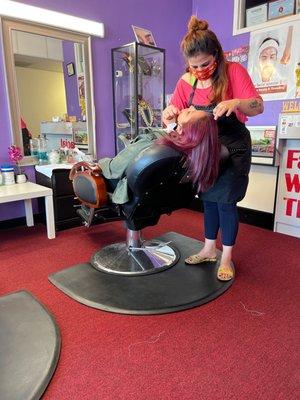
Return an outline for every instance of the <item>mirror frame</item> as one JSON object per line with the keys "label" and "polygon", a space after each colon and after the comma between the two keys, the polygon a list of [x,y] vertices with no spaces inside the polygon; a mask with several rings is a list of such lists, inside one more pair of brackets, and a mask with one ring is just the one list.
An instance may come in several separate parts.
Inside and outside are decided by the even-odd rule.
{"label": "mirror frame", "polygon": [[[91,36],[77,33],[73,33],[59,29],[44,26],[10,19],[1,18],[4,57],[6,74],[6,87],[8,95],[12,137],[13,143],[21,148],[23,153],[23,143],[20,128],[20,120],[21,116],[15,67],[12,37],[12,31],[16,30],[39,35],[51,37],[57,39],[70,41],[83,44],[85,61],[85,81],[87,118],[87,126],[89,145],[88,152],[96,159],[96,141],[95,114],[93,84],[92,63],[91,46]],[[20,164],[25,165],[33,165],[37,164],[36,158],[31,156],[25,156]]]}

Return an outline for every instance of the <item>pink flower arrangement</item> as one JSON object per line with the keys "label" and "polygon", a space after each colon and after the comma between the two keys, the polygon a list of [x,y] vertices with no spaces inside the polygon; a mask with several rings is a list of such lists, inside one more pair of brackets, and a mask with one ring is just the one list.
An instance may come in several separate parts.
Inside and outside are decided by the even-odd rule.
{"label": "pink flower arrangement", "polygon": [[23,159],[23,155],[20,148],[14,145],[11,145],[8,149],[8,154],[10,161],[16,164],[18,170],[18,174],[22,174],[21,167],[20,169],[19,161]]}

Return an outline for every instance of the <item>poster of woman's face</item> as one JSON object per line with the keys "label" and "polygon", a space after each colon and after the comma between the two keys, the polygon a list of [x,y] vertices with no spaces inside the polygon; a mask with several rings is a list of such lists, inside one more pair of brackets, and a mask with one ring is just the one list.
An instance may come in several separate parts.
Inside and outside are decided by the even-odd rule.
{"label": "poster of woman's face", "polygon": [[295,70],[300,58],[300,48],[297,42],[300,35],[300,22],[287,23],[273,27],[251,32],[250,39],[248,61],[248,71],[257,90],[265,100],[277,100],[291,98],[295,98],[296,94],[296,79]]}
{"label": "poster of woman's face", "polygon": [[151,31],[150,31],[146,29],[137,27],[132,25],[132,26],[136,39],[137,42],[140,43],[152,46],[156,46],[156,44]]}
{"label": "poster of woman's face", "polygon": [[262,82],[270,82],[275,80],[278,73],[278,65],[277,65],[279,46],[279,41],[275,39],[271,38],[266,38],[258,48],[258,66],[260,73],[260,77]]}

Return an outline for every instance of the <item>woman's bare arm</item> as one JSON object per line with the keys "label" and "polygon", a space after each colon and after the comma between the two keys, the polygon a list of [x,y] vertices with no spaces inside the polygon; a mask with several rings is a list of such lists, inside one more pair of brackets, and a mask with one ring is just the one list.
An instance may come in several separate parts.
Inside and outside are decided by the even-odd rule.
{"label": "woman's bare arm", "polygon": [[252,98],[248,99],[238,99],[239,101],[238,110],[244,113],[245,115],[250,116],[254,116],[262,113],[264,109],[263,100],[260,98]]}
{"label": "woman's bare arm", "polygon": [[264,108],[262,99],[258,97],[254,98],[244,99],[236,99],[238,98],[223,101],[218,104],[213,111],[214,116],[215,120],[224,115],[229,116],[232,112],[236,112],[237,109],[248,116],[254,116],[259,114],[263,112]]}

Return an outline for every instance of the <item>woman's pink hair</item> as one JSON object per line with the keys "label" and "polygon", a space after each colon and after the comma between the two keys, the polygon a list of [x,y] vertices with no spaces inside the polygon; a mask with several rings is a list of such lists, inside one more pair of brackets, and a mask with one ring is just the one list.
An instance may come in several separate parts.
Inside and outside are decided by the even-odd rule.
{"label": "woman's pink hair", "polygon": [[220,156],[220,145],[218,139],[218,130],[216,122],[211,115],[208,114],[193,123],[185,124],[181,134],[174,131],[167,136],[158,140],[158,143],[168,145],[183,153],[186,157],[186,162],[188,169],[188,174],[192,182],[196,187],[199,192],[204,192],[212,186],[218,176]]}

